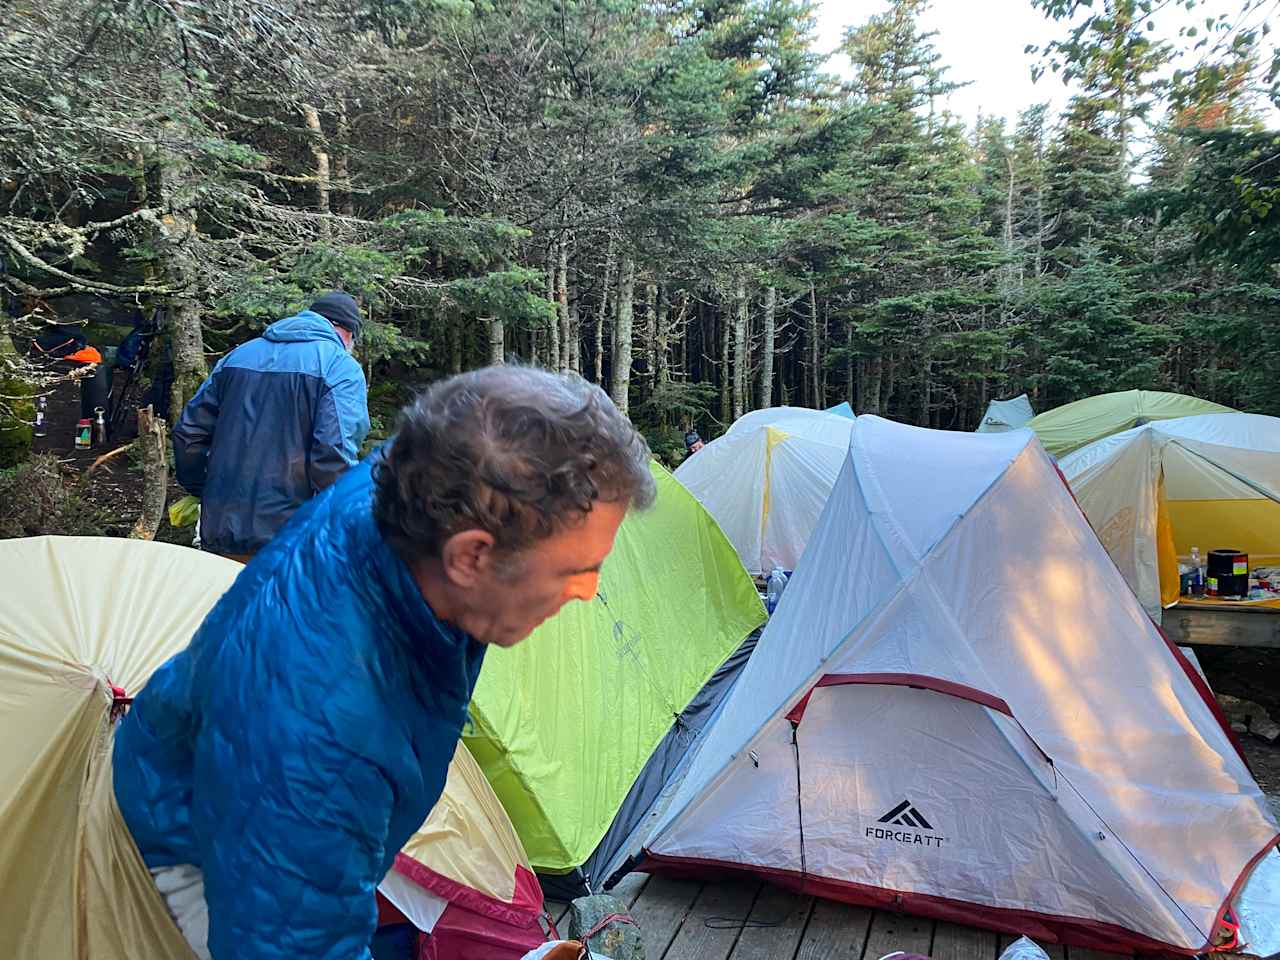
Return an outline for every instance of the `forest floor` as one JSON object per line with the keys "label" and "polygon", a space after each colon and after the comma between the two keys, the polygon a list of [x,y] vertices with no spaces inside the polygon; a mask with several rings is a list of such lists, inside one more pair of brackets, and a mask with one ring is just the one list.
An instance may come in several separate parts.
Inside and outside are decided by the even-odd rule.
{"label": "forest floor", "polygon": [[[1254,701],[1268,710],[1272,717],[1280,722],[1280,649],[1224,647],[1198,647],[1196,653],[1214,691]],[[75,450],[74,435],[79,414],[78,386],[74,383],[58,384],[48,403],[48,436],[35,440],[36,451],[53,455],[62,463],[69,482],[74,483],[99,457],[131,442],[136,433],[136,413],[131,413],[121,434],[99,449]],[[88,477],[81,495],[101,512],[104,531],[111,535],[126,535],[142,510],[142,472],[126,451],[104,462]],[[1255,736],[1241,733],[1240,740],[1258,782],[1280,817],[1280,741],[1269,743]],[[194,531],[191,527],[175,529],[168,523],[167,511],[156,539],[189,546]],[[169,504],[182,497],[185,493],[170,479]]]}
{"label": "forest floor", "polygon": [[[46,418],[47,436],[35,438],[33,448],[35,452],[57,457],[69,485],[83,483],[80,495],[95,508],[104,532],[113,536],[126,536],[141,514],[143,497],[143,477],[140,465],[128,450],[115,452],[130,445],[136,436],[137,426],[136,410],[131,410],[119,434],[109,439],[105,445],[77,450],[74,440],[80,414],[79,385],[73,381],[55,385],[48,399]],[[157,539],[190,545],[194,529],[176,530],[169,525],[166,510]],[[170,476],[168,504],[185,495]],[[90,473],[85,475],[99,458],[113,453]]]}

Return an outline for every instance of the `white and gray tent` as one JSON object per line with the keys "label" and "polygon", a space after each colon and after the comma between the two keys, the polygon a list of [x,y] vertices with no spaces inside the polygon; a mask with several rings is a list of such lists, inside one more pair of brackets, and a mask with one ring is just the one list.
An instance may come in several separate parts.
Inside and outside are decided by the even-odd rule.
{"label": "white and gray tent", "polygon": [[1265,926],[1280,884],[1279,828],[1201,677],[1161,635],[1117,571],[1032,431],[983,434],[932,431],[860,416],[839,478],[782,602],[679,784],[650,818],[632,865],[651,870],[735,869],[816,894],[1098,949],[1193,954],[1230,944],[1233,919],[1255,951],[1278,932]]}
{"label": "white and gray tent", "polygon": [[1004,432],[1025,427],[1035,414],[1028,397],[1025,393],[1008,400],[994,400],[990,402],[976,432]]}

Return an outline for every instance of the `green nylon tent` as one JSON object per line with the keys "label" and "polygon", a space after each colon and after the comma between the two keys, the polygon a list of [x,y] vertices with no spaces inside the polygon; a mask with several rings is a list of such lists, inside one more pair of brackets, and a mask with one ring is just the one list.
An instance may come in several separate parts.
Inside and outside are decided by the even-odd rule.
{"label": "green nylon tent", "polygon": [[1025,425],[1034,430],[1049,453],[1058,458],[1097,440],[1151,421],[1169,419],[1208,413],[1235,412],[1231,408],[1190,396],[1168,392],[1131,390],[1098,395],[1061,406],[1034,417]]}
{"label": "green nylon tent", "polygon": [[654,462],[659,497],[652,510],[628,515],[602,572],[597,600],[569,605],[516,648],[490,650],[478,683],[464,737],[510,816],[535,868],[544,873],[565,873],[584,863],[606,832],[641,769],[683,709],[745,637],[766,619],[759,595],[733,549],[712,518],[675,478]]}

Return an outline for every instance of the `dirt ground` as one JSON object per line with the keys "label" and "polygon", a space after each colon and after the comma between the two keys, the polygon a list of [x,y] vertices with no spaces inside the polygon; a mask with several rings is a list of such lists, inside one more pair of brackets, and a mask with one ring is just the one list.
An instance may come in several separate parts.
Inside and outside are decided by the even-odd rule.
{"label": "dirt ground", "polygon": [[[1196,647],[1195,652],[1214,691],[1253,701],[1266,709],[1274,720],[1280,723],[1280,649],[1228,647]],[[1249,734],[1240,734],[1240,741],[1258,782],[1271,801],[1273,808],[1280,817],[1280,739],[1271,744]]]}
{"label": "dirt ground", "polygon": [[[90,472],[83,497],[102,511],[105,532],[111,535],[126,535],[139,517],[142,507],[143,478],[139,466],[131,460],[127,448],[136,437],[137,423],[135,410],[131,410],[120,432],[102,445],[83,450],[74,448],[74,439],[80,412],[79,387],[76,382],[64,382],[53,386],[46,410],[46,436],[33,441],[33,451],[57,456],[70,482],[80,478],[101,456],[113,454]],[[170,542],[190,543],[193,530],[173,530],[165,518],[157,538]],[[185,494],[171,479],[168,503],[180,498]]]}

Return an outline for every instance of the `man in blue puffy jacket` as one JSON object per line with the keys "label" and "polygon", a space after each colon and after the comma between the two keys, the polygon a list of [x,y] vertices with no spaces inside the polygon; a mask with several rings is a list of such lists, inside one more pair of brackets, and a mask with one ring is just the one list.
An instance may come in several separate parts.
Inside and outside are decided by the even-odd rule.
{"label": "man in blue puffy jacket", "polygon": [[352,296],[336,290],[317,299],[309,309],[268,326],[262,337],[247,342],[225,356],[186,407],[173,430],[176,478],[183,488],[201,499],[200,536],[203,549],[245,561],[265,545],[301,505],[334,482],[355,460],[369,428],[365,378],[359,364],[350,354],[362,323],[358,305]]}
{"label": "man in blue puffy jacket", "polygon": [[600,389],[577,378],[527,368],[491,367],[438,382],[404,410],[394,439],[305,506],[249,564],[207,617],[188,647],[155,672],[118,728],[113,761],[116,801],[179,927],[200,957],[224,960],[367,960],[376,920],[375,891],[403,844],[419,828],[441,793],[487,645],[513,646],[570,600],[590,600],[626,510],[647,507],[656,495],[645,442]]}

